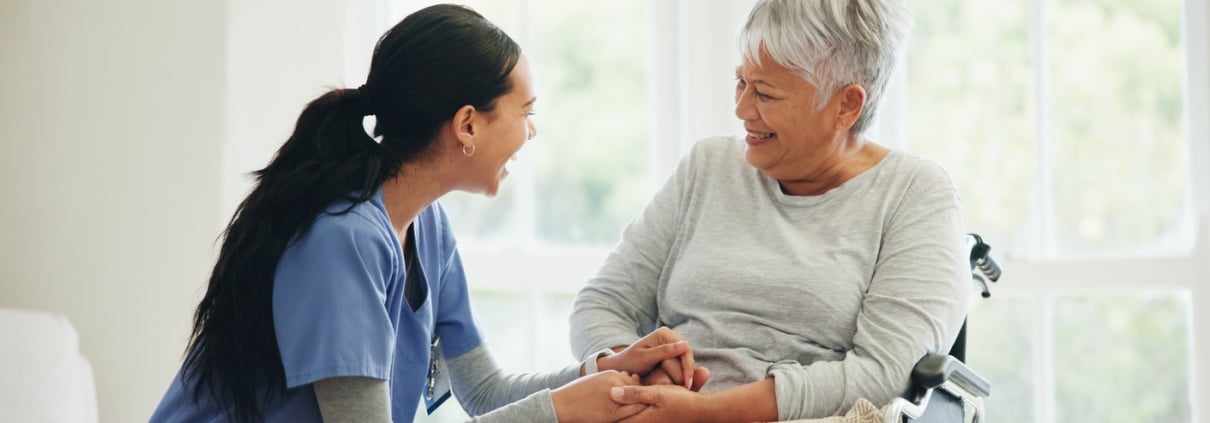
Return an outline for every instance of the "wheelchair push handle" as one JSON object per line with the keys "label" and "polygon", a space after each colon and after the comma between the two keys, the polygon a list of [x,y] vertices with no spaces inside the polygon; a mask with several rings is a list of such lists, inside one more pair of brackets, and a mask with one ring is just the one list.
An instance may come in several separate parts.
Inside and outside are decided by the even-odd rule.
{"label": "wheelchair push handle", "polygon": [[997,281],[1001,275],[1001,270],[997,262],[989,255],[977,261],[976,264],[978,268],[987,278],[993,282]]}
{"label": "wheelchair push handle", "polygon": [[977,234],[971,233],[967,234],[968,242],[971,245],[969,259],[973,280],[979,283],[981,287],[981,295],[984,299],[990,297],[990,293],[988,282],[996,282],[1002,276],[1002,271],[1000,267],[990,254],[991,246],[983,242],[982,238]]}

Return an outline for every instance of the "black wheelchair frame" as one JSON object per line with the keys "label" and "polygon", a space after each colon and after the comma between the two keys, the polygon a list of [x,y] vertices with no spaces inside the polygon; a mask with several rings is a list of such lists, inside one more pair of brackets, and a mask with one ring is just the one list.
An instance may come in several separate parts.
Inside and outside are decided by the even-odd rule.
{"label": "black wheelchair frame", "polygon": [[[886,413],[886,423],[944,423],[965,422],[968,408],[974,413],[971,420],[976,422],[983,421],[983,412],[981,399],[990,395],[990,383],[985,379],[965,365],[966,330],[967,326],[965,320],[949,354],[929,353],[916,364],[911,374],[912,388],[907,395],[892,402]],[[978,234],[967,234],[967,239],[970,246],[970,266],[972,279],[980,285],[982,298],[990,297],[989,282],[996,282],[1002,274],[1001,269],[989,253],[991,248]]]}

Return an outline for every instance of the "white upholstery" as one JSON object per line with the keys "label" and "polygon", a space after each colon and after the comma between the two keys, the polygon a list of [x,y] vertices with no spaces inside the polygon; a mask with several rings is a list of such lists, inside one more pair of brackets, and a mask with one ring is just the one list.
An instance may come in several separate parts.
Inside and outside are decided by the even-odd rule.
{"label": "white upholstery", "polygon": [[98,421],[95,385],[91,366],[79,351],[77,333],[66,317],[43,312],[0,308],[0,416],[0,420],[18,422],[77,422],[94,423]]}

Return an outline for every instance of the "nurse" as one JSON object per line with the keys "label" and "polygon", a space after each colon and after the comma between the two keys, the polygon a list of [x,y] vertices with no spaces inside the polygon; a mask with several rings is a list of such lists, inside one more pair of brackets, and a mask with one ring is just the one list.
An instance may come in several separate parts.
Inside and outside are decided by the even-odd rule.
{"label": "nurse", "polygon": [[[504,165],[535,132],[533,82],[528,62],[514,41],[476,12],[461,6],[438,5],[413,13],[379,38],[366,83],[357,89],[335,89],[310,102],[302,112],[292,134],[266,168],[256,172],[257,184],[230,220],[206,293],[197,308],[185,361],[151,419],[156,422],[265,421],[298,422],[366,422],[411,421],[421,400],[432,411],[453,389],[464,408],[479,421],[613,422],[644,410],[644,405],[618,405],[609,398],[610,387],[633,384],[662,361],[679,357],[685,368],[672,372],[692,375],[692,352],[670,329],[659,329],[620,353],[601,352],[578,365],[548,374],[505,375],[492,361],[471,313],[466,280],[450,224],[437,198],[455,189],[493,196],[508,172]],[[363,117],[375,115],[374,139],[363,130]]]}

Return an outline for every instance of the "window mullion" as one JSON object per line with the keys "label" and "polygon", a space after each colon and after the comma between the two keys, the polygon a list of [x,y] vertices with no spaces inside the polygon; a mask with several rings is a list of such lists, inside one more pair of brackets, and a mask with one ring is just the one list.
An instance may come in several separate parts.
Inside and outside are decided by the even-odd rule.
{"label": "window mullion", "polygon": [[[537,202],[537,187],[536,176],[537,170],[532,163],[525,166],[518,166],[518,179],[516,200],[513,206],[513,211],[517,243],[521,251],[533,251],[538,238],[536,218]],[[516,38],[523,45],[538,51],[542,47],[535,45],[538,41],[530,29],[533,21],[531,14],[532,9],[531,0],[515,0],[518,21]]]}
{"label": "window mullion", "polygon": [[650,27],[652,34],[648,55],[651,65],[647,73],[648,87],[648,99],[652,112],[648,130],[649,141],[647,145],[649,174],[648,192],[656,192],[676,166],[683,145],[687,145],[687,108],[684,103],[686,91],[684,73],[687,69],[688,55],[687,43],[688,0],[649,2],[649,9],[652,17]]}
{"label": "window mullion", "polygon": [[1038,382],[1034,391],[1035,399],[1034,421],[1052,423],[1056,421],[1055,390],[1056,384],[1054,318],[1057,299],[1056,294],[1047,294],[1041,298],[1040,304],[1041,310],[1040,317],[1035,321],[1036,332],[1035,353],[1036,361],[1034,374]]}
{"label": "window mullion", "polygon": [[1193,195],[1195,218],[1202,219],[1210,212],[1210,166],[1206,165],[1205,158],[1210,157],[1210,121],[1203,117],[1210,115],[1210,63],[1210,30],[1206,29],[1210,21],[1210,0],[1186,0],[1184,3],[1183,24],[1186,66],[1183,84],[1186,88],[1184,121],[1187,126],[1186,136],[1189,141],[1191,190]]}
{"label": "window mullion", "polygon": [[1053,182],[1050,141],[1049,84],[1050,80],[1048,72],[1050,64],[1047,44],[1048,40],[1046,0],[1032,0],[1031,17],[1032,34],[1031,47],[1034,64],[1035,100],[1035,156],[1037,160],[1038,182],[1036,211],[1037,215],[1034,242],[1037,258],[1052,258],[1056,256],[1056,237],[1054,227]]}
{"label": "window mullion", "polygon": [[[1038,179],[1034,245],[1037,258],[1051,258],[1056,256],[1056,238],[1054,228],[1053,191],[1052,183],[1053,179],[1050,149],[1049,76],[1048,36],[1046,0],[1032,0],[1030,19],[1031,49],[1034,64],[1035,104],[1036,113],[1034,118],[1035,156],[1037,161]],[[1056,390],[1055,367],[1054,311],[1056,299],[1055,295],[1046,295],[1041,300],[1042,313],[1039,318],[1035,352],[1038,364],[1034,374],[1039,377],[1035,390],[1035,421],[1055,422],[1055,394]]]}
{"label": "window mullion", "polygon": [[1210,115],[1210,57],[1210,31],[1206,28],[1210,20],[1210,0],[1186,0],[1183,4],[1183,42],[1185,46],[1186,72],[1183,83],[1186,88],[1185,109],[1186,136],[1189,141],[1189,154],[1190,184],[1195,222],[1198,229],[1192,261],[1199,264],[1193,269],[1194,281],[1190,287],[1191,296],[1190,317],[1190,357],[1192,421],[1207,421],[1210,415],[1210,365],[1205,358],[1210,357],[1210,321],[1206,318],[1210,313],[1210,283],[1206,280],[1210,270],[1205,260],[1210,253],[1210,229],[1205,226],[1210,223],[1210,166],[1206,166],[1206,158],[1210,156],[1210,122],[1204,117]]}

